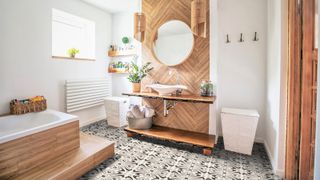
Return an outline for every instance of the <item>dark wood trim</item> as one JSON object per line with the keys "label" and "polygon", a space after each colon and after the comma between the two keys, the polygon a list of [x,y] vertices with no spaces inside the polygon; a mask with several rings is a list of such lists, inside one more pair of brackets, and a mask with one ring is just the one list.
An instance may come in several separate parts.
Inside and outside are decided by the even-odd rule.
{"label": "dark wood trim", "polygon": [[287,112],[286,135],[286,146],[285,175],[285,179],[291,180],[292,179],[297,179],[299,174],[299,151],[300,145],[299,141],[300,135],[300,111],[301,107],[300,103],[301,95],[301,56],[301,43],[302,38],[301,31],[301,16],[299,8],[298,0],[290,0],[288,6],[288,37],[288,45],[289,49],[288,56],[288,98]]}

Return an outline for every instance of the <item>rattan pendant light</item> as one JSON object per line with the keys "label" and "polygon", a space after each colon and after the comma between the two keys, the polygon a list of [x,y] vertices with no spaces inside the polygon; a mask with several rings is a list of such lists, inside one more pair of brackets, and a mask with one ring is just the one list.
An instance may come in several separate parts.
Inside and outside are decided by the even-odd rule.
{"label": "rattan pendant light", "polygon": [[[134,16],[134,38],[139,41],[142,42],[143,42],[145,37],[146,23],[146,18],[145,14],[141,12],[141,9],[140,12],[135,13]],[[140,0],[140,7],[142,7],[142,0]]]}
{"label": "rattan pendant light", "polygon": [[206,14],[207,10],[207,0],[193,0],[191,4],[191,29],[194,35],[199,36],[205,38],[207,37],[206,33],[206,27],[207,23],[206,22],[207,18]]}

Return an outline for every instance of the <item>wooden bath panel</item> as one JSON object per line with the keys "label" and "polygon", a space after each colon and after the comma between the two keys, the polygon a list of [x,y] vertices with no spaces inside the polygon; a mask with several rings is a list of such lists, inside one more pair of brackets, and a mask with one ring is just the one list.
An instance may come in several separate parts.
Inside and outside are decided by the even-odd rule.
{"label": "wooden bath panel", "polygon": [[64,154],[54,159],[43,164],[36,168],[34,168],[29,171],[14,177],[14,179],[19,180],[24,180],[28,179],[32,180],[37,179],[41,179],[48,180],[46,179],[55,180],[70,180],[79,178],[79,177],[92,169],[97,166],[105,160],[113,156],[114,156],[114,142],[107,141],[106,139],[99,137],[82,133],[80,133],[80,147]]}
{"label": "wooden bath panel", "polygon": [[[145,85],[151,84],[156,81],[160,82],[162,84],[175,84],[176,82],[175,74],[169,75],[170,69],[174,69],[180,74],[180,84],[188,86],[188,94],[200,94],[200,85],[203,80],[208,80],[210,71],[209,48],[209,33],[207,38],[195,37],[194,48],[192,54],[186,61],[181,64],[171,68],[158,62],[153,56],[151,49],[153,40],[151,40],[152,34],[160,25],[170,20],[180,20],[186,23],[190,28],[191,20],[191,4],[192,0],[143,0],[142,5],[142,10],[145,14],[147,19],[146,36],[142,46],[142,58],[144,62],[151,62],[154,69],[147,78],[144,79],[142,83],[142,91],[149,91],[145,87]],[[207,104],[184,103],[184,102],[178,104],[174,109],[170,110],[169,114],[166,118],[162,115],[163,109],[163,105],[161,100],[145,99],[144,103],[155,108],[158,114],[154,123],[156,125],[196,132],[208,133],[209,121],[209,105]],[[208,1],[207,12],[207,32],[210,32],[209,27],[209,3]]]}
{"label": "wooden bath panel", "polygon": [[79,137],[79,121],[75,121],[70,123],[53,128],[37,133],[20,138],[7,142],[0,144],[0,179],[6,179],[18,175],[38,166],[59,156],[77,148],[80,146]]}

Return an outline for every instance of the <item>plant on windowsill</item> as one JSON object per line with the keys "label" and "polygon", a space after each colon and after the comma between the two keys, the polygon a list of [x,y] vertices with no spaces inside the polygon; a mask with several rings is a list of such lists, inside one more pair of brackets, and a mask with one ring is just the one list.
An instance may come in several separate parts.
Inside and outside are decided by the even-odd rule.
{"label": "plant on windowsill", "polygon": [[136,63],[132,62],[131,62],[128,79],[132,84],[133,93],[134,92],[140,92],[141,88],[141,80],[145,77],[146,77],[149,72],[154,68],[149,66],[151,65],[151,62],[148,62],[141,67],[139,67]]}
{"label": "plant on windowsill", "polygon": [[80,51],[78,49],[74,48],[70,48],[68,51],[68,53],[69,57],[74,58],[75,58],[76,54],[78,54]]}

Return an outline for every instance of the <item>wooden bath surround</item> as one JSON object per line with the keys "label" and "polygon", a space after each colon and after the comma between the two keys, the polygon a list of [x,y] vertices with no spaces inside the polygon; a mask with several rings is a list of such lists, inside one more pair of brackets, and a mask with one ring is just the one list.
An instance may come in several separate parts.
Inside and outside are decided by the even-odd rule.
{"label": "wooden bath surround", "polygon": [[83,134],[79,134],[79,121],[75,121],[20,138],[0,144],[0,179],[65,179],[75,179],[84,174],[106,159],[114,155],[114,142],[108,142],[100,138]]}

